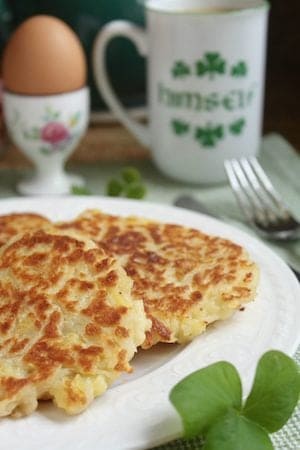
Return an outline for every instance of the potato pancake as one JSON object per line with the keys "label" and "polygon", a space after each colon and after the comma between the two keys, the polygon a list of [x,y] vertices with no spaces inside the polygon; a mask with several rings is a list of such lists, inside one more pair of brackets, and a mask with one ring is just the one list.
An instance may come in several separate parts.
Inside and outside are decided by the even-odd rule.
{"label": "potato pancake", "polygon": [[254,299],[258,282],[258,269],[255,263],[251,261],[245,249],[229,240],[205,234],[198,230],[177,225],[160,223],[137,217],[121,217],[104,214],[97,210],[87,210],[71,222],[60,223],[56,225],[60,230],[73,230],[83,233],[94,241],[110,255],[119,261],[133,280],[133,296],[137,301],[142,298],[147,316],[152,320],[152,327],[147,333],[142,347],[146,349],[159,342],[171,342],[185,343],[190,341],[205,330],[207,325],[218,320],[227,318],[244,304]]}
{"label": "potato pancake", "polygon": [[76,414],[85,409],[95,397],[103,393],[112,382],[123,372],[131,372],[130,362],[137,348],[145,339],[145,331],[150,328],[150,320],[146,318],[142,301],[133,300],[131,294],[132,282],[122,267],[92,241],[56,232],[39,230],[15,237],[0,249],[0,416],[12,415],[16,417],[28,414],[37,409],[38,399],[52,399],[56,405],[70,414]]}
{"label": "potato pancake", "polygon": [[41,228],[51,223],[47,218],[38,214],[26,212],[27,213],[13,213],[0,216],[0,246],[1,246],[7,243],[9,239],[17,235],[17,234]]}

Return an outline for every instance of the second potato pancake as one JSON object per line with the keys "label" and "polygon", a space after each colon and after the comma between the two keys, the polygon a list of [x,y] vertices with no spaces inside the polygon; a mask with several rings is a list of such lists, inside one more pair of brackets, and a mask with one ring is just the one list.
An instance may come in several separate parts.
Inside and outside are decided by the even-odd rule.
{"label": "second potato pancake", "polygon": [[51,222],[45,217],[41,215],[33,213],[27,212],[22,213],[13,213],[4,215],[0,215],[0,246],[1,246],[7,243],[9,239],[15,236],[20,233],[23,233],[48,226]]}
{"label": "second potato pancake", "polygon": [[75,221],[55,225],[62,230],[73,230],[83,233],[94,241],[109,254],[117,258],[134,282],[133,289],[134,298],[143,300],[146,313],[152,321],[152,328],[147,333],[142,347],[146,349],[159,342],[170,342],[186,343],[204,331],[209,323],[227,318],[244,304],[254,299],[258,282],[258,269],[255,263],[251,261],[247,253],[242,247],[222,238],[208,235],[197,230],[177,225],[160,223],[137,217],[121,217],[104,214],[96,210],[84,211]]}

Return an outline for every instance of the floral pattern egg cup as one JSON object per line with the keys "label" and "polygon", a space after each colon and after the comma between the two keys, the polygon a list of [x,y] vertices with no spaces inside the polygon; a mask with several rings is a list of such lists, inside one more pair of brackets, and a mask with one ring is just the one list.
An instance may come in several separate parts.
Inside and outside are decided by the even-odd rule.
{"label": "floral pattern egg cup", "polygon": [[12,140],[18,147],[34,164],[36,170],[31,178],[22,180],[17,186],[18,192],[24,195],[50,195],[69,194],[73,185],[84,185],[84,180],[78,176],[67,174],[64,169],[65,162],[74,150],[87,129],[89,117],[89,89],[85,87],[79,90],[59,95],[39,96],[19,95],[5,91],[3,96],[4,116],[8,131]]}

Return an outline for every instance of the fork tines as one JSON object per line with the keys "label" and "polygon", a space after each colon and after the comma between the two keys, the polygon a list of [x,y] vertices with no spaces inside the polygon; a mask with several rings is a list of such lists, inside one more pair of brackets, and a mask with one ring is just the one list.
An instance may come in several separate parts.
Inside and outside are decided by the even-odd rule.
{"label": "fork tines", "polygon": [[225,169],[233,191],[242,210],[249,221],[266,226],[293,219],[285,206],[283,201],[275,190],[272,184],[255,157],[235,159],[225,161]]}

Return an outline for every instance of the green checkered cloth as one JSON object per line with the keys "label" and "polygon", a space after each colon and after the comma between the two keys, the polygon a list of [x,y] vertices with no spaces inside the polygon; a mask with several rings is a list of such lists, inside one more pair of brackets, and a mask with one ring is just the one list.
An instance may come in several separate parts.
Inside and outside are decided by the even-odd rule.
{"label": "green checkered cloth", "polygon": [[[292,416],[285,426],[277,432],[271,435],[274,446],[276,450],[300,450],[300,404],[294,412]],[[201,444],[201,440],[196,438],[191,440],[186,440],[180,439],[155,448],[155,450],[201,450],[202,446]],[[295,355],[295,359],[300,366],[300,347]],[[252,449],[255,450],[260,450],[258,449]]]}

